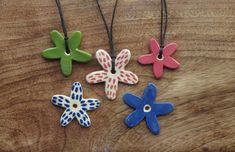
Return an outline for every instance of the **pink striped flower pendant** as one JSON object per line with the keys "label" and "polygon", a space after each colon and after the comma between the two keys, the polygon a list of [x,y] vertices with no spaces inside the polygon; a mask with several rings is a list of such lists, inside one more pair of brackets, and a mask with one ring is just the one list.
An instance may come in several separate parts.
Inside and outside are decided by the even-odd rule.
{"label": "pink striped flower pendant", "polygon": [[160,47],[158,43],[155,39],[151,39],[150,42],[150,49],[151,53],[149,54],[142,55],[138,58],[138,62],[141,64],[153,64],[153,72],[156,78],[158,79],[162,77],[163,75],[163,68],[166,67],[170,69],[176,69],[180,67],[180,63],[175,60],[175,59],[171,57],[174,52],[176,51],[177,45],[176,43],[171,43],[167,45],[163,48],[163,53],[160,59],[159,57]]}
{"label": "pink striped flower pendant", "polygon": [[130,71],[125,70],[125,67],[128,63],[131,57],[131,52],[127,49],[123,49],[117,56],[115,60],[115,73],[111,72],[112,66],[112,60],[109,54],[105,51],[101,49],[96,52],[96,57],[101,66],[102,66],[103,70],[97,71],[91,73],[86,76],[86,79],[88,83],[93,84],[104,82],[105,82],[105,92],[108,99],[114,100],[116,97],[117,92],[118,88],[118,82],[121,82],[127,84],[135,84],[139,81],[137,75]]}

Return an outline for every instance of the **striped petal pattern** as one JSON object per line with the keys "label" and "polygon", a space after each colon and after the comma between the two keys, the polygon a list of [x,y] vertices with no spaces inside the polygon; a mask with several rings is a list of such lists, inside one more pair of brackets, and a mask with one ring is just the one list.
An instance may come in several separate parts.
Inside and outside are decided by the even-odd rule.
{"label": "striped petal pattern", "polygon": [[121,82],[127,84],[134,84],[138,83],[138,79],[137,75],[130,71],[125,70],[125,67],[128,63],[131,57],[131,54],[129,50],[125,49],[123,49],[117,56],[115,60],[115,73],[112,73],[111,68],[112,70],[112,61],[109,55],[106,51],[102,50],[98,50],[96,53],[96,57],[101,66],[102,66],[103,70],[93,72],[87,75],[86,78],[87,82],[91,84],[99,83],[104,82],[105,84],[105,93],[107,98],[111,100],[113,100],[116,98],[118,89],[118,82]]}

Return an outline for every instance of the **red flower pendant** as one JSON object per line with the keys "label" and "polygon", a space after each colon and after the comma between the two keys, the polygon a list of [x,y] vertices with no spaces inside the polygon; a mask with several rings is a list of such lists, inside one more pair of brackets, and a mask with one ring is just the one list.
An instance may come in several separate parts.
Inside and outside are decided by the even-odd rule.
{"label": "red flower pendant", "polygon": [[174,52],[176,51],[177,45],[176,43],[171,43],[167,45],[163,48],[163,53],[161,58],[159,58],[160,47],[157,41],[156,40],[152,38],[150,41],[150,47],[151,53],[149,54],[142,55],[138,58],[138,62],[142,64],[153,64],[153,70],[154,74],[157,79],[162,77],[163,75],[163,68],[166,67],[172,69],[176,69],[180,67],[180,63],[175,60],[175,59],[171,57]]}

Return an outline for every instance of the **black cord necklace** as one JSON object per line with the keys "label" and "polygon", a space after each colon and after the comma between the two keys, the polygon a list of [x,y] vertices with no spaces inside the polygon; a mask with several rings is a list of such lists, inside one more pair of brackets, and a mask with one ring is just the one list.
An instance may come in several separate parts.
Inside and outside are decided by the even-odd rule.
{"label": "black cord necklace", "polygon": [[60,59],[60,64],[62,72],[65,76],[69,76],[72,72],[72,61],[82,62],[86,62],[90,60],[91,60],[92,57],[90,53],[80,50],[79,47],[81,42],[82,36],[80,31],[74,31],[69,38],[65,22],[61,5],[60,0],[55,0],[58,10],[60,18],[62,30],[63,30],[63,37],[62,34],[58,31],[54,30],[51,32],[51,36],[52,40],[55,45],[55,47],[46,49],[42,52],[42,56],[45,58],[50,59]]}
{"label": "black cord necklace", "polygon": [[[167,27],[168,20],[168,16],[167,5],[166,0],[161,0],[161,22],[160,33],[160,37],[159,41],[160,43],[160,47],[159,58],[162,58],[163,51],[165,38]],[[165,21],[162,20],[166,19],[165,20]],[[165,15],[165,19],[164,17]]]}
{"label": "black cord necklace", "polygon": [[110,28],[110,30],[108,26],[102,10],[101,11],[101,7],[99,3],[99,0],[96,0],[96,2],[98,6],[99,11],[100,13],[105,26],[106,31],[108,36],[109,42],[110,51],[112,62],[112,68],[111,72],[114,73],[115,73],[115,64],[116,54],[113,42],[113,25],[116,12],[117,4],[118,4],[118,0],[116,0],[113,11],[112,16]]}
{"label": "black cord necklace", "polygon": [[64,34],[65,47],[66,51],[66,53],[68,53],[69,55],[70,51],[68,43],[68,39],[69,39],[66,26],[64,19],[64,17],[61,5],[60,0],[55,0],[56,2],[57,7],[58,9],[61,22],[61,26]]}
{"label": "black cord necklace", "polygon": [[152,38],[150,41],[150,48],[151,54],[148,54],[142,55],[138,58],[138,62],[142,64],[153,64],[153,71],[156,78],[161,78],[163,75],[163,67],[166,67],[172,69],[177,69],[180,65],[176,60],[171,57],[176,50],[177,46],[177,44],[176,43],[172,43],[168,44],[165,46],[165,39],[168,21],[168,15],[167,4],[166,0],[161,0],[161,16],[160,35],[159,41],[160,45],[155,39]]}

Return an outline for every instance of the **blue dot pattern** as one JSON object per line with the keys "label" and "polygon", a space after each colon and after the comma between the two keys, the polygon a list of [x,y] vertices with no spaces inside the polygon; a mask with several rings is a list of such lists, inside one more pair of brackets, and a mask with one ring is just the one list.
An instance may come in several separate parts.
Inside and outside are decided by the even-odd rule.
{"label": "blue dot pattern", "polygon": [[[100,102],[98,99],[94,99],[90,98],[86,99],[83,98],[83,90],[81,84],[78,82],[73,83],[73,84],[71,92],[70,97],[69,97],[62,95],[54,95],[52,98],[52,103],[57,106],[64,108],[65,108],[65,110],[61,117],[60,122],[62,126],[66,126],[76,117],[80,125],[85,126],[83,127],[88,127],[92,124],[91,123],[90,119],[86,111],[90,110],[94,110],[100,106]],[[73,104],[79,105],[79,107],[73,107]]]}
{"label": "blue dot pattern", "polygon": [[62,95],[54,95],[52,98],[52,103],[55,105],[65,108],[69,106],[70,102],[70,98],[66,96]]}
{"label": "blue dot pattern", "polygon": [[72,100],[77,100],[81,101],[82,99],[83,94],[83,90],[81,84],[78,82],[77,82],[73,83],[73,84],[70,97],[71,97]]}
{"label": "blue dot pattern", "polygon": [[100,106],[100,101],[96,99],[90,99],[92,98],[88,99],[84,99],[84,103],[86,104],[82,104],[83,107],[88,110],[94,110]]}
{"label": "blue dot pattern", "polygon": [[81,113],[79,118],[77,114],[77,118],[80,124],[85,127],[89,127],[91,125],[91,121],[90,121],[89,117],[85,111],[85,113],[81,115]]}
{"label": "blue dot pattern", "polygon": [[74,116],[75,113],[71,111],[67,111],[65,110],[61,117],[60,122],[62,126],[66,126],[67,125],[73,120]]}

